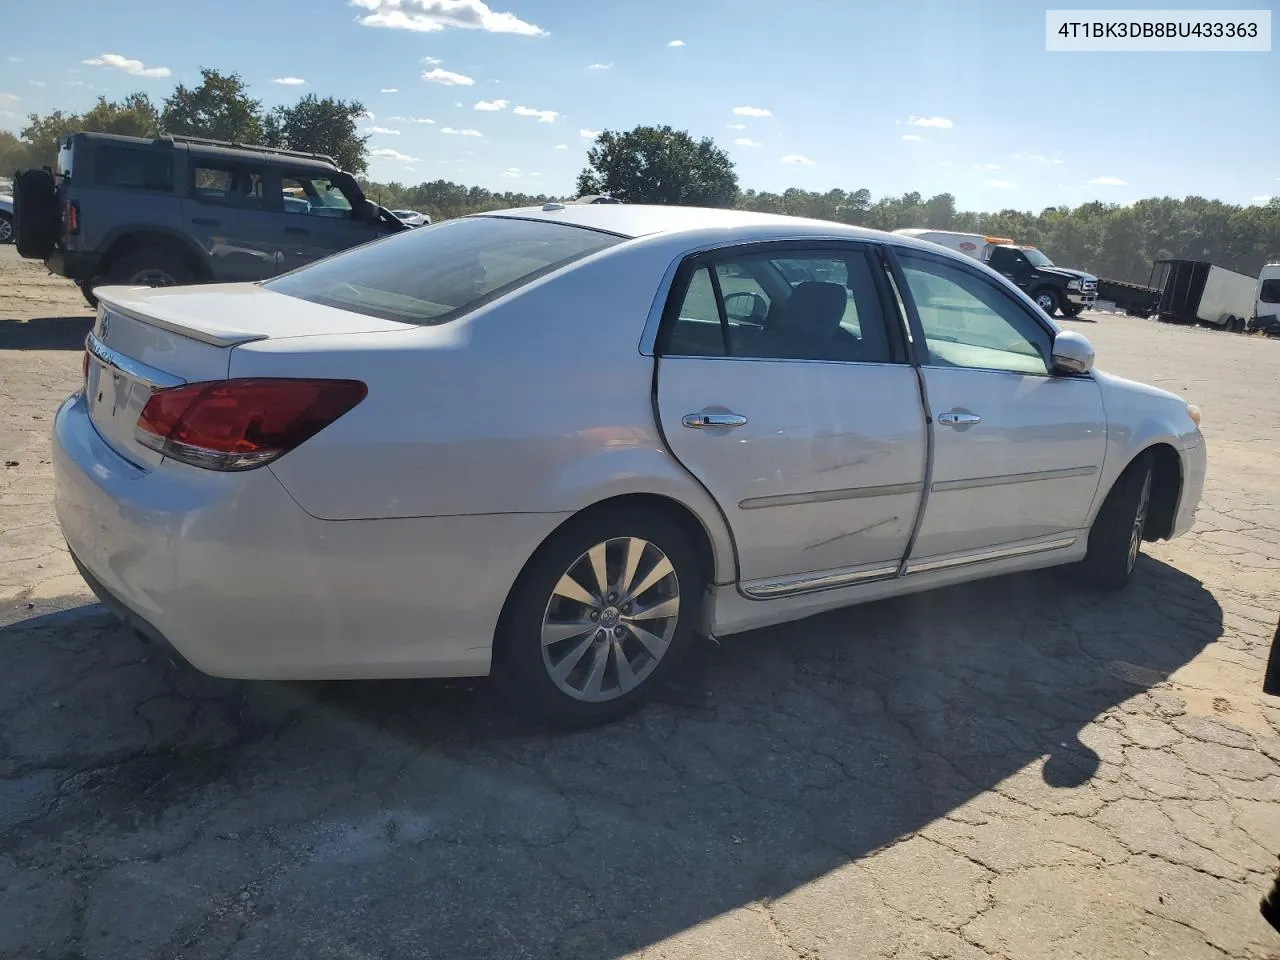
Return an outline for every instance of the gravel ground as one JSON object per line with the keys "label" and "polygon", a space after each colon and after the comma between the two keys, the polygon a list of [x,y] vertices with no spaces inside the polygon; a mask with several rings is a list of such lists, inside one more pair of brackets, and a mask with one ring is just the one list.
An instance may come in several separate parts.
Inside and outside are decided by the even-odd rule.
{"label": "gravel ground", "polygon": [[1072,325],[1094,338],[1102,367],[1178,391],[1202,406],[1211,459],[1204,506],[1192,535],[1150,548],[1130,589],[1118,597],[1087,594],[1053,573],[1013,577],[859,608],[725,640],[687,687],[612,728],[565,735],[525,727],[497,704],[484,682],[281,684],[215,681],[118,627],[90,598],[66,556],[52,511],[48,437],[53,410],[79,379],[79,346],[91,320],[76,289],[0,248],[0,794],[0,958],[131,958],[722,958],[1259,958],[1280,956],[1280,939],[1256,913],[1280,849],[1280,706],[1258,690],[1280,603],[1280,417],[1273,404],[1280,343],[1096,314]]}

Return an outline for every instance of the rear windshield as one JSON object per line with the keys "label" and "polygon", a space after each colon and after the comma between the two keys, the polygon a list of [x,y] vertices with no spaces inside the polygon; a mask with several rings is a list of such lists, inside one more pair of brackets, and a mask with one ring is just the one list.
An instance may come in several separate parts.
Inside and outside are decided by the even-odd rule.
{"label": "rear windshield", "polygon": [[357,247],[266,282],[265,288],[304,300],[388,320],[427,325],[449,321],[561,267],[621,242],[621,237],[576,227],[546,222],[493,217],[469,217],[417,228],[382,242]]}

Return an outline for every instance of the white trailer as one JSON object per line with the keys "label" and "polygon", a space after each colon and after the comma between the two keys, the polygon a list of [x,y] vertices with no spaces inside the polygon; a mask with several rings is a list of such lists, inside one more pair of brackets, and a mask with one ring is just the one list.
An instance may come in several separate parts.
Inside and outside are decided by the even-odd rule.
{"label": "white trailer", "polygon": [[1243,324],[1253,315],[1257,282],[1257,278],[1238,273],[1218,266],[1212,266],[1206,279],[1196,318],[1204,323],[1226,328],[1243,329]]}
{"label": "white trailer", "polygon": [[1203,324],[1234,332],[1243,332],[1255,309],[1258,278],[1239,273],[1204,261],[1168,259],[1157,261],[1153,268],[1153,276],[1158,276],[1158,282],[1151,285],[1160,290],[1157,318],[1164,322]]}

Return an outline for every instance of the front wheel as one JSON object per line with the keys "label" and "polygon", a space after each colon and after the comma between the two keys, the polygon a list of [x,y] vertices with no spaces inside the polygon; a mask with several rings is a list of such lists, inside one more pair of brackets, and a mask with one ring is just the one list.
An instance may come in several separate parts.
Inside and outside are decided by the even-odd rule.
{"label": "front wheel", "polygon": [[0,211],[0,244],[8,244],[14,242],[14,236],[12,218],[10,214],[6,212]]}
{"label": "front wheel", "polygon": [[1048,316],[1052,317],[1059,308],[1060,304],[1060,300],[1057,292],[1050,288],[1042,288],[1034,293],[1033,298],[1037,304]]}
{"label": "front wheel", "polygon": [[1062,307],[1062,313],[1065,318],[1069,319],[1077,317],[1083,312],[1084,308],[1082,305],[1069,304]]}
{"label": "front wheel", "polygon": [[1079,571],[1085,581],[1103,590],[1119,590],[1127,585],[1132,576],[1145,534],[1152,489],[1152,470],[1148,456],[1144,454],[1128,466],[1116,482],[1103,504],[1090,530],[1086,555],[1079,565]]}
{"label": "front wheel", "polygon": [[589,513],[568,523],[541,547],[514,588],[495,639],[493,675],[500,689],[519,709],[565,725],[586,726],[615,720],[641,705],[673,670],[693,640],[698,622],[704,584],[693,549],[680,527],[658,512],[623,508]]}

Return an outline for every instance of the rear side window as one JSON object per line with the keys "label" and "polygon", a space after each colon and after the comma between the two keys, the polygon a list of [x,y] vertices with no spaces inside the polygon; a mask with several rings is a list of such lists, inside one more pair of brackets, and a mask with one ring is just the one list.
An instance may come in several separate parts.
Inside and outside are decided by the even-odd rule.
{"label": "rear side window", "polygon": [[1280,279],[1268,279],[1262,282],[1259,297],[1262,302],[1270,304],[1280,304]]}
{"label": "rear side window", "polygon": [[199,203],[242,207],[250,209],[262,209],[264,205],[263,175],[261,170],[240,165],[213,161],[201,161],[192,169],[192,195]]}
{"label": "rear side window", "polygon": [[[141,149],[98,143],[93,150],[94,182],[97,186],[105,186],[171,193],[174,186],[173,152],[150,149]],[[70,160],[68,156],[68,174]]]}
{"label": "rear side window", "polygon": [[304,300],[393,321],[425,325],[445,323],[553,271],[622,241],[621,237],[563,224],[495,217],[469,217],[414,229],[386,241],[355,247],[264,283],[265,288]]}

